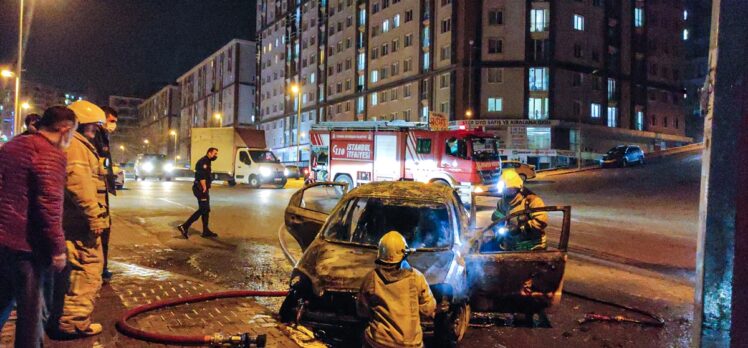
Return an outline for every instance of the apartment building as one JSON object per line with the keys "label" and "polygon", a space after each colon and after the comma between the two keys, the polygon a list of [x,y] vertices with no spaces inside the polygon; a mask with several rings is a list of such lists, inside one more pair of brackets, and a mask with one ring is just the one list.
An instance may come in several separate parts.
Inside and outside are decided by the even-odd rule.
{"label": "apartment building", "polygon": [[108,105],[118,113],[118,124],[117,129],[110,139],[110,147],[115,161],[125,162],[134,160],[139,153],[149,152],[150,149],[148,145],[143,142],[147,139],[141,132],[138,116],[138,106],[145,101],[141,98],[111,95],[108,99]]}
{"label": "apartment building", "polygon": [[[260,127],[266,131],[267,143],[284,161],[296,161],[296,133],[300,131],[301,159],[307,159],[309,126],[321,121],[400,120],[427,122],[431,113],[442,113],[467,126],[483,127],[499,136],[506,156],[545,166],[568,163],[581,157],[590,161],[617,143],[637,144],[651,150],[691,141],[684,134],[685,126],[681,74],[683,67],[683,11],[680,1],[614,1],[592,0],[542,1],[479,0],[473,1],[437,0],[410,1],[398,0],[259,0],[257,14],[259,87],[258,96]],[[299,96],[290,93],[292,85],[301,85]],[[301,118],[296,114],[301,97]]]}
{"label": "apartment building", "polygon": [[704,123],[704,116],[702,108],[702,90],[706,84],[706,80],[709,67],[708,57],[711,31],[711,10],[712,0],[686,0],[684,3],[683,18],[685,25],[681,36],[685,42],[685,55],[684,84],[686,91],[686,135],[692,137],[697,141],[703,141]]}
{"label": "apartment building", "polygon": [[179,128],[180,100],[181,96],[178,85],[168,85],[151,96],[138,106],[138,118],[140,123],[141,133],[144,138],[149,140],[151,152],[165,154],[178,161],[182,159],[188,159],[190,156],[185,154],[185,148],[184,143],[189,143],[189,138],[184,138],[180,139],[179,132]]}
{"label": "apartment building", "polygon": [[[179,103],[180,107],[179,138],[185,140],[190,138],[192,127],[255,127],[255,101],[256,59],[256,46],[254,42],[235,38],[177,79],[181,96]],[[189,149],[184,150],[189,154]]]}

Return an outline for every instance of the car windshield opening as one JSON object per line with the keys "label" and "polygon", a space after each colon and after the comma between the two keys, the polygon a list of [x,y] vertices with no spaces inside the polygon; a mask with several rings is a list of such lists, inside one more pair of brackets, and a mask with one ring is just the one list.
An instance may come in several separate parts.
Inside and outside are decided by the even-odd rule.
{"label": "car windshield opening", "polygon": [[499,155],[497,149],[497,144],[496,139],[492,138],[475,138],[472,140],[473,156],[476,161],[494,161],[499,160]]}
{"label": "car windshield opening", "polygon": [[617,148],[610,149],[608,152],[609,155],[617,154],[621,154],[625,153],[626,149],[625,147],[615,147]]}
{"label": "car windshield opening", "polygon": [[272,152],[268,151],[250,151],[250,155],[252,158],[253,162],[258,163],[278,163],[279,161]]}
{"label": "car windshield opening", "polygon": [[342,209],[338,211],[337,216],[333,216],[324,234],[325,239],[332,241],[359,244],[376,247],[381,237],[389,231],[398,231],[404,236],[410,248],[420,249],[447,248],[451,247],[453,232],[448,208],[445,204],[429,202],[415,202],[399,199],[360,197],[349,200]]}

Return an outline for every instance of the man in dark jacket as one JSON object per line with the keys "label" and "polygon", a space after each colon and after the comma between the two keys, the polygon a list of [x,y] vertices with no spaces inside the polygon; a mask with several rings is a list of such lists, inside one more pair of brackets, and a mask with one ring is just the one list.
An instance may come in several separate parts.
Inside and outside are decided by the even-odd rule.
{"label": "man in dark jacket", "polygon": [[40,347],[42,342],[41,312],[42,308],[40,285],[42,278],[49,267],[59,271],[66,266],[66,245],[61,223],[66,173],[66,156],[63,150],[69,145],[77,125],[73,111],[61,106],[48,108],[37,125],[39,129],[37,133],[15,138],[0,149],[0,212],[0,266],[0,313],[8,312],[15,299],[17,303],[17,317],[15,339],[15,347]]}
{"label": "man in dark jacket", "polygon": [[212,179],[211,162],[216,160],[218,155],[218,148],[209,148],[206,155],[196,162],[195,169],[195,180],[193,186],[193,193],[197,199],[199,207],[187,221],[181,225],[177,226],[177,228],[185,239],[189,239],[189,228],[198,218],[202,218],[202,222],[203,228],[202,237],[207,238],[219,236],[209,229],[209,215],[210,211],[209,194]]}

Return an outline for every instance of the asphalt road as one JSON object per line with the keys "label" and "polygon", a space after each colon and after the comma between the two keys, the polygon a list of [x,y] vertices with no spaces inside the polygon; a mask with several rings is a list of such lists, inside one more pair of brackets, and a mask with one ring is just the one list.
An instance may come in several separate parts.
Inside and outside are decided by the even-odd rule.
{"label": "asphalt road", "polygon": [[[552,329],[541,329],[540,337],[563,339],[575,346],[602,346],[609,345],[634,346],[681,345],[688,341],[690,281],[694,267],[700,164],[700,155],[686,154],[651,162],[642,167],[596,170],[557,176],[543,176],[529,183],[530,188],[542,196],[548,205],[572,205],[572,224],[570,264],[567,268],[566,289],[585,290],[585,294],[625,302],[666,315],[669,323],[665,331],[652,331],[648,329],[607,326],[596,327],[590,332],[578,327],[575,320],[588,311],[618,313],[613,309],[566,296],[551,318],[558,324]],[[192,237],[186,241],[174,228],[189,216],[197,206],[188,182],[128,181],[125,190],[112,200],[113,214],[145,230],[157,238],[164,247],[149,254],[148,266],[163,267],[197,276],[229,288],[260,289],[285,289],[291,268],[278,247],[277,235],[289,197],[302,185],[296,180],[283,189],[214,186],[211,195],[211,229],[220,235],[216,240],[200,238],[200,221],[192,226]],[[470,330],[465,341],[499,347],[518,339],[531,347],[544,341],[535,337],[539,329],[495,328]],[[480,213],[479,225],[485,223],[489,209]],[[286,238],[294,253],[300,253],[292,238]],[[660,294],[657,289],[667,289],[671,294]],[[267,306],[275,306],[278,302],[268,301]],[[487,208],[494,202],[483,202]]]}

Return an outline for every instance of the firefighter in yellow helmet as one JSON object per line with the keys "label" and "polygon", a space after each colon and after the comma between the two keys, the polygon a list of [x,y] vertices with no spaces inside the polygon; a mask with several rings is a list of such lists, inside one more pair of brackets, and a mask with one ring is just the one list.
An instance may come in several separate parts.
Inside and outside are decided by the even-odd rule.
{"label": "firefighter in yellow helmet", "polygon": [[423,274],[410,266],[406,259],[408,252],[408,247],[404,237],[398,231],[390,231],[379,240],[377,264],[376,268],[365,276],[358,295],[357,310],[359,316],[369,321],[364,333],[364,347],[423,347],[423,335],[420,322],[421,316],[431,318],[435,316],[436,302]]}
{"label": "firefighter in yellow helmet", "polygon": [[67,178],[63,217],[63,227],[66,239],[69,269],[69,277],[63,275],[55,282],[56,290],[54,308],[48,325],[51,331],[58,335],[70,337],[90,336],[102,333],[102,325],[92,322],[91,317],[94,307],[94,302],[102,285],[103,256],[100,236],[110,225],[106,203],[106,173],[93,142],[105,123],[105,112],[94,104],[87,101],[77,101],[68,107],[75,112],[79,127],[67,152]]}
{"label": "firefighter in yellow helmet", "polygon": [[[499,229],[495,236],[499,250],[513,250],[517,251],[540,250],[545,250],[547,245],[545,231],[548,221],[548,212],[529,212],[510,219]],[[492,216],[492,221],[503,219],[512,214],[546,206],[540,197],[525,187],[522,178],[513,170],[504,170],[498,184],[498,188],[502,195],[502,199],[498,202],[497,207]]]}

